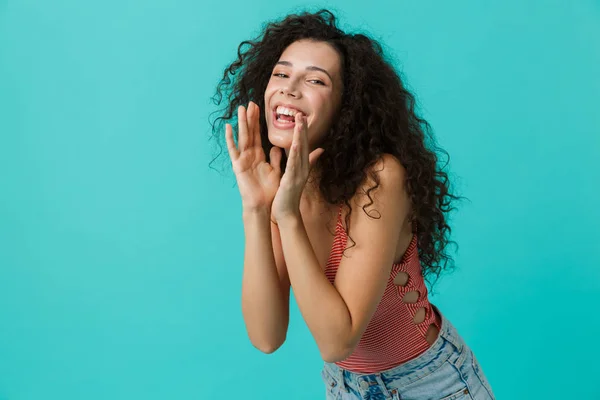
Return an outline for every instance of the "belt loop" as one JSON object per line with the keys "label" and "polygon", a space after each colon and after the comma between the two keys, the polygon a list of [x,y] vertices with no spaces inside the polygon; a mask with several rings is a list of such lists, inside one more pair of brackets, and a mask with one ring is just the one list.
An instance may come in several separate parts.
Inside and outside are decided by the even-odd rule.
{"label": "belt loop", "polygon": [[347,387],[345,378],[344,377],[344,369],[336,365],[337,375],[337,377],[339,381],[340,389],[347,393],[349,391]]}
{"label": "belt loop", "polygon": [[464,346],[463,347],[460,351],[460,354],[456,362],[456,367],[461,368],[470,350],[468,347]]}
{"label": "belt loop", "polygon": [[392,398],[392,396],[390,392],[388,391],[386,386],[381,377],[381,373],[377,373],[375,376],[375,380],[376,380],[379,386],[380,390],[383,394],[384,395],[386,400],[391,400]]}
{"label": "belt loop", "polygon": [[460,352],[463,350],[464,344],[460,339],[456,333],[456,331],[452,324],[444,317],[442,319],[442,328],[440,332],[440,335],[449,342]]}

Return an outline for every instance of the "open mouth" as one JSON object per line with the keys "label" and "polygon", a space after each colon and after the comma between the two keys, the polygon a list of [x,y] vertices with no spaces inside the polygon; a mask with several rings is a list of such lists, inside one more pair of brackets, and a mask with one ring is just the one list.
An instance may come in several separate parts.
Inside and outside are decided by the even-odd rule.
{"label": "open mouth", "polygon": [[276,128],[283,129],[293,129],[296,125],[296,114],[300,112],[304,114],[304,112],[295,108],[291,107],[281,106],[277,106],[273,108],[273,124]]}
{"label": "open mouth", "polygon": [[301,111],[293,108],[282,106],[276,106],[273,111],[274,121],[281,125],[291,126],[295,124],[295,115]]}
{"label": "open mouth", "polygon": [[286,114],[280,114],[276,112],[275,113],[276,121],[283,123],[295,123],[295,116],[291,116]]}

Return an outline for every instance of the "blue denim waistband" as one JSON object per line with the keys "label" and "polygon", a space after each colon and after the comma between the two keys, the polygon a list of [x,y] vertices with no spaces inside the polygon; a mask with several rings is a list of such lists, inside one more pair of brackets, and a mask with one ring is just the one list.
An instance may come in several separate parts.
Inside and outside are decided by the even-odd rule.
{"label": "blue denim waistband", "polygon": [[403,386],[407,385],[419,379],[435,370],[439,367],[451,357],[458,355],[457,364],[462,364],[460,358],[464,358],[464,353],[465,343],[454,327],[437,308],[433,306],[435,310],[441,317],[441,328],[438,337],[430,347],[424,352],[415,358],[393,368],[377,373],[365,374],[353,372],[343,369],[334,363],[325,363],[324,369],[344,388],[349,384],[362,385],[373,385],[377,384],[384,387],[387,382],[394,381],[394,383]]}

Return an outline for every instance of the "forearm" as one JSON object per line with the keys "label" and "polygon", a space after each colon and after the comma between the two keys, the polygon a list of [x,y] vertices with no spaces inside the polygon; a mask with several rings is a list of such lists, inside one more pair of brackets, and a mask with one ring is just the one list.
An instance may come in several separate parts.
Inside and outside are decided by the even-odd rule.
{"label": "forearm", "polygon": [[245,237],[244,268],[242,284],[242,310],[247,331],[250,339],[254,346],[267,353],[274,351],[284,342],[288,326],[289,312],[277,270],[273,252],[270,224],[270,214],[267,208],[263,210],[245,211],[243,216]]}
{"label": "forearm", "polygon": [[349,311],[342,297],[336,289],[328,280],[319,264],[300,216],[298,215],[278,221],[281,236],[283,251],[291,283],[297,303],[305,321],[314,337],[320,350],[321,354],[326,361],[343,359],[349,347],[349,340],[352,323]]}

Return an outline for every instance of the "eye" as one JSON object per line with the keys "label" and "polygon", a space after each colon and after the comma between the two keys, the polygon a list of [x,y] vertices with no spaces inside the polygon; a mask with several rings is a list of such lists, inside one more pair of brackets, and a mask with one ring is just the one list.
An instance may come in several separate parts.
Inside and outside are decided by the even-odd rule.
{"label": "eye", "polygon": [[310,82],[316,82],[316,84],[323,85],[325,85],[325,83],[320,80],[310,80]]}
{"label": "eye", "polygon": [[282,73],[274,73],[273,76],[278,77],[286,77],[286,75]]}

